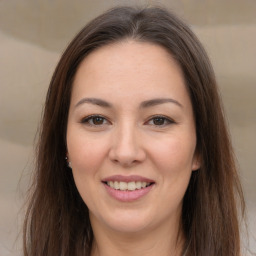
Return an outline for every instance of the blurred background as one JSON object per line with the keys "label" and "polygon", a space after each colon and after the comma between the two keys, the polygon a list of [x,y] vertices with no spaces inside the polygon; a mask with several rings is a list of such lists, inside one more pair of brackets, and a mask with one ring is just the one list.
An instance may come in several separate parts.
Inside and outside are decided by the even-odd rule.
{"label": "blurred background", "polygon": [[71,39],[88,21],[109,8],[118,5],[149,5],[154,4],[163,5],[171,9],[187,21],[203,43],[211,59],[216,72],[226,111],[235,150],[240,167],[240,171],[248,208],[249,244],[251,250],[256,251],[256,107],[256,0],[164,0],[160,1],[96,0],[0,0],[0,167],[0,256],[21,255],[21,225],[24,212],[22,206],[29,181],[30,174],[33,168],[33,154],[35,137],[47,88],[52,74],[61,54]]}

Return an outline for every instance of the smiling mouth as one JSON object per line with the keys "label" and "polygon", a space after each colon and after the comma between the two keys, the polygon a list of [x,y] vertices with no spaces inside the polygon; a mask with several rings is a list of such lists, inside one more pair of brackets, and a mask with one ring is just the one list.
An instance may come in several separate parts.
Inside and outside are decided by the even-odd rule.
{"label": "smiling mouth", "polygon": [[103,183],[112,188],[116,190],[125,191],[131,191],[140,190],[150,186],[154,184],[154,182],[136,181],[126,182],[120,181],[105,181],[107,182],[103,182]]}

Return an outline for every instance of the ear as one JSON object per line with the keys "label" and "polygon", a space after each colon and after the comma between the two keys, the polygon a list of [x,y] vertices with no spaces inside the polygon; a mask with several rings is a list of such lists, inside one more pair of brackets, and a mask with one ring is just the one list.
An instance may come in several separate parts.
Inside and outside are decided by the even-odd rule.
{"label": "ear", "polygon": [[196,151],[194,154],[192,162],[192,171],[194,171],[198,170],[201,166],[201,154],[200,156],[199,152]]}
{"label": "ear", "polygon": [[71,162],[69,159],[69,156],[67,151],[66,155],[65,159],[66,159],[68,167],[72,169]]}

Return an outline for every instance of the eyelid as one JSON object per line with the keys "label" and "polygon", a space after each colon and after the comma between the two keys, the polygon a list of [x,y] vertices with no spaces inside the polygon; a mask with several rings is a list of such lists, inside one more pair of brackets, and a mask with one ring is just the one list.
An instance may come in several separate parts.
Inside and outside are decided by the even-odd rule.
{"label": "eyelid", "polygon": [[[89,126],[96,127],[100,127],[104,125],[106,125],[106,123],[100,124],[91,124],[89,121],[93,119],[98,117],[104,119],[103,123],[104,122],[107,122],[107,124],[111,124],[111,122],[104,116],[100,114],[93,114],[82,118],[80,122],[83,124],[87,124]],[[150,126],[149,122],[154,120],[155,118],[159,118],[164,119],[164,122],[166,123],[157,125],[155,124],[151,124],[152,126],[159,127],[164,127],[168,125],[170,125],[176,123],[173,119],[164,115],[157,114],[148,118],[145,124],[149,124]]]}
{"label": "eyelid", "polygon": [[146,122],[146,124],[150,122],[148,121],[151,121],[155,118],[162,118],[169,123],[166,124],[166,123],[162,125],[158,125],[152,124],[152,126],[161,127],[162,127],[176,123],[173,119],[164,115],[154,115],[150,117]]}
{"label": "eyelid", "polygon": [[98,118],[97,117],[104,119],[104,121],[106,121],[111,124],[111,123],[105,116],[98,114],[93,114],[82,118],[80,122],[83,124],[88,124],[90,126],[95,127],[99,126],[99,127],[104,125],[106,124],[98,124],[100,125],[91,124],[88,122],[94,118]]}

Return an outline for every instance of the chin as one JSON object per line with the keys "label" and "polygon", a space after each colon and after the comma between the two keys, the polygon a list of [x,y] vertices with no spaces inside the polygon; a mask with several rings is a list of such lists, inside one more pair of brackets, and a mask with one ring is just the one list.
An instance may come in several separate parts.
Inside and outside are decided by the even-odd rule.
{"label": "chin", "polygon": [[133,233],[142,231],[152,225],[152,218],[149,217],[151,216],[146,216],[145,213],[140,213],[137,211],[130,211],[126,209],[126,210],[121,211],[117,211],[108,216],[107,215],[103,216],[101,216],[101,219],[107,227],[116,232],[120,232],[130,234],[128,233]]}
{"label": "chin", "polygon": [[125,220],[121,221],[116,221],[113,223],[109,223],[109,227],[117,232],[125,233],[129,234],[129,233],[131,234],[137,232],[135,233],[145,230],[148,226],[146,222],[145,224],[145,220],[131,219],[129,221]]}

